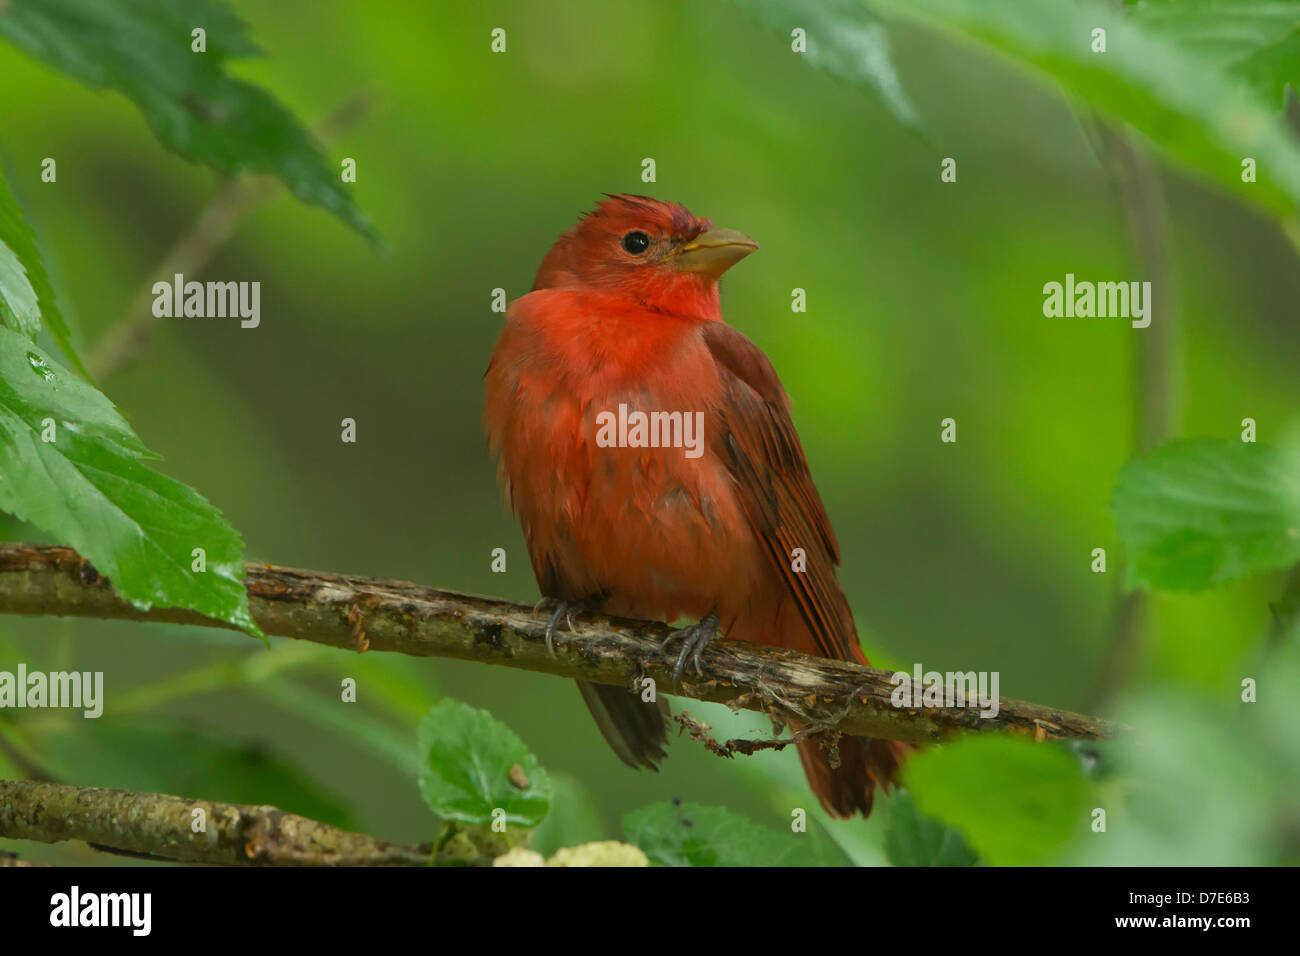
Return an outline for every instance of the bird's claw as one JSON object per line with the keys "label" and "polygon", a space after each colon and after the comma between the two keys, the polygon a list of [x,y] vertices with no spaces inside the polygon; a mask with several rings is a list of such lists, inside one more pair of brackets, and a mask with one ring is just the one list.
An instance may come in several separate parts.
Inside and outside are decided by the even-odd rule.
{"label": "bird's claw", "polygon": [[555,609],[548,623],[545,633],[545,642],[548,651],[552,656],[556,655],[554,644],[554,634],[561,619],[563,617],[569,631],[574,631],[574,627],[572,615],[574,606],[562,600],[550,598],[543,598],[534,606],[534,611],[539,611],[548,606],[554,605]]}
{"label": "bird's claw", "polygon": [[700,662],[700,656],[703,650],[716,635],[719,622],[716,612],[711,612],[696,624],[676,631],[668,637],[663,646],[666,651],[672,643],[680,638],[684,642],[673,669],[673,687],[680,687],[680,677],[688,657],[693,663],[696,675],[703,677]]}

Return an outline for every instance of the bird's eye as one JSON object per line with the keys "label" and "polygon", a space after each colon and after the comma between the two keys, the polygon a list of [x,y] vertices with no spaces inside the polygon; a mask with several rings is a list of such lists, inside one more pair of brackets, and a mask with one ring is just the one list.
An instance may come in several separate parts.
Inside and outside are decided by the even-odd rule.
{"label": "bird's eye", "polygon": [[644,231],[632,231],[623,236],[621,242],[622,247],[629,253],[633,255],[639,255],[645,252],[650,244],[650,238]]}

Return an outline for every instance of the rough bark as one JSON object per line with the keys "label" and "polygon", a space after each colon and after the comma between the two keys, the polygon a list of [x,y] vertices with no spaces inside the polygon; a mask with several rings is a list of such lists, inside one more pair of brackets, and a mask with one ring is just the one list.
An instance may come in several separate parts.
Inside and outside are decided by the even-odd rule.
{"label": "rough bark", "polygon": [[[983,718],[975,706],[940,708],[896,708],[891,704],[892,673],[770,647],[720,639],[709,644],[701,658],[703,676],[687,675],[680,689],[671,688],[672,658],[660,649],[672,629],[664,625],[585,614],[575,616],[576,633],[558,632],[554,656],[546,650],[544,634],[548,616],[526,606],[401,582],[249,563],[246,578],[252,614],[265,633],[341,647],[471,660],[630,688],[645,677],[654,680],[658,691],[789,717],[842,733],[923,743],[964,731],[1009,731],[1042,740],[1056,738],[1101,739],[1115,736],[1121,729],[1111,721],[1003,697],[996,717]],[[0,543],[0,613],[107,618],[228,627],[180,607],[138,610],[118,597],[110,585],[71,548]]]}
{"label": "rough bark", "polygon": [[[233,865],[290,866],[359,866],[422,865],[431,862],[432,846],[405,846],[354,833],[268,806],[251,806],[101,788],[85,788],[47,782],[0,780],[0,837],[52,843],[67,840],[84,840],[98,849],[181,862]],[[196,831],[196,820],[202,819],[203,828]]]}

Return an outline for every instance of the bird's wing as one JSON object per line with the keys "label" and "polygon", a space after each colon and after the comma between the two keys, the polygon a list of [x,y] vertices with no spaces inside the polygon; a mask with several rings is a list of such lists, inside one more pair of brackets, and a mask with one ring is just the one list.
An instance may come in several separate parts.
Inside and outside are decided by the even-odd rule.
{"label": "bird's wing", "polygon": [[[864,661],[849,608],[834,572],[840,558],[838,545],[790,416],[789,400],[768,357],[739,331],[721,322],[709,322],[700,327],[704,342],[716,362],[723,385],[723,399],[718,414],[718,427],[711,438],[736,482],[751,527],[798,606],[819,654],[836,659]],[[800,547],[806,555],[806,570],[794,570],[792,552]]]}

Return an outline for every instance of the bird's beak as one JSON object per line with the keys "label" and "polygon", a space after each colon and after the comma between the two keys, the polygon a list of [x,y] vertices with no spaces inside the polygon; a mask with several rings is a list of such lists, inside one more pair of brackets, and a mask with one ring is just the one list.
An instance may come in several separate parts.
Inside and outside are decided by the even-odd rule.
{"label": "bird's beak", "polygon": [[759,248],[758,243],[749,237],[737,231],[723,228],[715,228],[706,231],[679,248],[676,255],[676,268],[680,271],[702,273],[717,278],[737,262]]}

